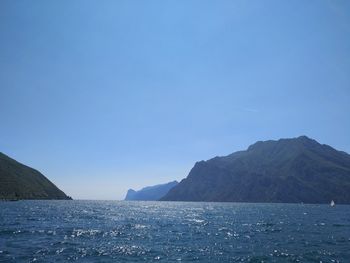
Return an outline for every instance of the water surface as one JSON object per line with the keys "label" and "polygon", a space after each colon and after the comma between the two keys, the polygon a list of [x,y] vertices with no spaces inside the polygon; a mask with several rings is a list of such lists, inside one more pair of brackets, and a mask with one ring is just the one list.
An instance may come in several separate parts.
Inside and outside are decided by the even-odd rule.
{"label": "water surface", "polygon": [[155,202],[94,201],[21,201],[17,202],[0,202],[0,262],[177,262],[336,262],[350,262],[350,206],[340,205],[333,208],[327,205],[275,204],[212,203]]}

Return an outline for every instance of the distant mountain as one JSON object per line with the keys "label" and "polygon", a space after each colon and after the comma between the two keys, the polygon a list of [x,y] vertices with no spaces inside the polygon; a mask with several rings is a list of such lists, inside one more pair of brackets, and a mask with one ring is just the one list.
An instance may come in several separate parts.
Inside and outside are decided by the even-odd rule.
{"label": "distant mountain", "polygon": [[158,200],[168,193],[168,191],[178,184],[178,182],[177,181],[173,181],[165,184],[161,184],[153,186],[145,187],[138,191],[132,190],[134,189],[129,189],[126,195],[125,200],[136,200],[153,201]]}
{"label": "distant mountain", "polygon": [[30,199],[72,199],[59,189],[43,175],[39,172],[14,160],[0,152],[0,200],[7,200]]}
{"label": "distant mountain", "polygon": [[245,151],[239,151],[224,157],[216,157],[207,161],[197,162],[190,172],[188,176],[166,194],[161,200],[178,201],[215,201],[248,202],[327,203],[333,200],[337,203],[350,203],[350,155],[342,151],[338,151],[327,145],[321,145],[316,141],[305,136],[291,139],[281,139],[277,141],[260,141],[252,145]]}

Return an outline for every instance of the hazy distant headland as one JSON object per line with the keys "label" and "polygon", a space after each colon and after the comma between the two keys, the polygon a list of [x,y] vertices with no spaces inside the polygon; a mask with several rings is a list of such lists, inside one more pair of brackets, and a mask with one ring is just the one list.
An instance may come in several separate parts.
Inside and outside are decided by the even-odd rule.
{"label": "hazy distant headland", "polygon": [[178,184],[178,182],[177,181],[173,181],[168,183],[145,187],[138,191],[132,190],[134,189],[129,189],[126,195],[125,200],[128,201],[137,201],[135,200],[142,201],[155,201],[160,199],[166,195],[169,191],[170,190]]}
{"label": "hazy distant headland", "polygon": [[32,199],[52,199],[67,200],[71,198],[58,188],[49,180],[42,174],[38,171],[22,164],[9,157],[2,153],[0,153],[0,200],[9,200]]}
{"label": "hazy distant headland", "polygon": [[296,138],[264,141],[256,142],[245,151],[241,151],[222,157],[216,157],[207,161],[201,161],[196,163],[186,178],[168,192],[161,200],[166,201],[196,201],[239,202],[273,202],[296,203],[329,203],[332,199],[337,203],[350,203],[350,155],[344,152],[336,150],[328,145],[321,144],[316,141],[305,136]]}

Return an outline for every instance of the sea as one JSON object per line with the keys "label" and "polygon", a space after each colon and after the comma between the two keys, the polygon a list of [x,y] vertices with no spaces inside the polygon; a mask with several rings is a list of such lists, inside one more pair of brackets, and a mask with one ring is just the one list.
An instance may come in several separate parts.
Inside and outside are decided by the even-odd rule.
{"label": "sea", "polygon": [[350,205],[337,205],[333,207],[328,205],[288,204],[220,203],[194,202],[154,202],[122,201],[19,201],[15,202],[0,202],[0,262],[318,262],[350,262]]}

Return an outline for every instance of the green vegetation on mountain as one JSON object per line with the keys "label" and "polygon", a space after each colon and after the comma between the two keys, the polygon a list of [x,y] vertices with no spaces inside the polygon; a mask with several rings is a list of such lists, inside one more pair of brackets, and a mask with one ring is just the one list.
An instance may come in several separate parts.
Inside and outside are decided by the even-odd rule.
{"label": "green vegetation on mountain", "polygon": [[332,199],[337,203],[350,203],[350,155],[344,152],[338,151],[327,145],[323,145],[305,136],[291,139],[281,139],[277,141],[261,141],[252,145],[245,151],[239,151],[224,157],[216,157],[207,161],[197,162],[190,172],[188,176],[172,189],[160,200],[177,201],[219,201],[242,202],[252,202],[329,203]]}
{"label": "green vegetation on mountain", "polygon": [[0,154],[0,200],[8,200],[31,199],[72,199],[59,189],[43,175],[38,171],[22,164],[1,153]]}

